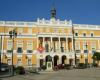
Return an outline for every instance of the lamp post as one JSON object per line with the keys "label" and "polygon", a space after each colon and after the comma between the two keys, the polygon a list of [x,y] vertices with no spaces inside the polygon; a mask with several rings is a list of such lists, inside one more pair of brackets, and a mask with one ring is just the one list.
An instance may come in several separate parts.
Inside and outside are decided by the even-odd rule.
{"label": "lamp post", "polygon": [[0,47],[0,72],[1,70],[1,60],[2,48],[2,34],[1,36]]}
{"label": "lamp post", "polygon": [[88,52],[87,47],[88,49],[88,44],[86,42],[86,46],[85,44],[86,48],[87,58],[87,63],[86,64],[88,68]]}
{"label": "lamp post", "polygon": [[75,55],[74,59],[75,57],[75,63],[74,61],[75,65],[76,68],[77,63],[77,57],[75,47],[75,35],[74,26],[72,24],[72,31],[73,39],[72,37],[73,41],[73,44],[72,42],[73,46],[74,57]]}
{"label": "lamp post", "polygon": [[17,37],[17,33],[15,29],[11,31],[9,31],[10,39],[12,39],[12,66],[11,71],[11,75],[14,76],[14,69],[13,60],[13,56],[14,44],[14,38]]}

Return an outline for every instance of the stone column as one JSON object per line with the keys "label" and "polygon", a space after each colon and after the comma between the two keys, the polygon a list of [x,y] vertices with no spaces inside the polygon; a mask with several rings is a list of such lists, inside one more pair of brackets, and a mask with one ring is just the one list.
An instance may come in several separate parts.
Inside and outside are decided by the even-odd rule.
{"label": "stone column", "polygon": [[50,44],[50,36],[48,41],[49,49],[49,53],[50,51],[51,48],[49,47],[51,47]]}
{"label": "stone column", "polygon": [[68,50],[68,40],[66,36],[66,53]]}
{"label": "stone column", "polygon": [[75,66],[75,59],[73,57],[73,66]]}
{"label": "stone column", "polygon": [[37,36],[37,49],[38,47],[38,42],[39,44],[38,38]]}
{"label": "stone column", "polygon": [[72,52],[73,50],[73,37],[72,39]]}
{"label": "stone column", "polygon": [[43,37],[43,47],[45,47],[45,37]]}
{"label": "stone column", "polygon": [[54,50],[53,49],[52,43],[53,45],[52,40],[53,38],[51,36],[50,40],[51,38],[50,42],[51,40],[50,47],[50,51]]}
{"label": "stone column", "polygon": [[61,48],[60,41],[60,36],[59,38],[59,52],[61,52],[60,46]]}
{"label": "stone column", "polygon": [[100,45],[99,47],[100,44],[100,41],[98,39],[98,49],[100,49]]}

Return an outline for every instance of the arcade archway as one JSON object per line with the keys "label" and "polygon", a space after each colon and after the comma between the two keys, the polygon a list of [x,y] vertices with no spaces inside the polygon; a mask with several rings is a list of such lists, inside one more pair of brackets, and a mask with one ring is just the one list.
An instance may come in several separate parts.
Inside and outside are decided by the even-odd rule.
{"label": "arcade archway", "polygon": [[72,66],[73,64],[73,59],[69,59],[69,65]]}
{"label": "arcade archway", "polygon": [[66,61],[66,56],[64,54],[62,57],[62,64],[66,64],[65,59]]}
{"label": "arcade archway", "polygon": [[45,60],[46,62],[46,69],[48,70],[52,70],[52,57],[49,55],[47,55],[45,59],[47,60]]}
{"label": "arcade archway", "polygon": [[58,64],[59,56],[55,55],[54,58],[54,66],[57,66]]}
{"label": "arcade archway", "polygon": [[52,62],[52,57],[49,55],[47,55],[45,59],[46,62]]}

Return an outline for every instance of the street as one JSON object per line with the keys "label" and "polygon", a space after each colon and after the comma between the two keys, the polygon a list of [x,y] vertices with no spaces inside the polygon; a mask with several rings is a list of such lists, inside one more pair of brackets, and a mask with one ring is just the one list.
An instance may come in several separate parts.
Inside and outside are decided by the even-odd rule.
{"label": "street", "polygon": [[52,71],[48,72],[50,71],[42,71],[38,74],[31,74],[21,75],[17,75],[13,77],[4,77],[0,79],[1,80],[100,80],[100,68],[92,68],[90,69],[80,69],[66,70]]}

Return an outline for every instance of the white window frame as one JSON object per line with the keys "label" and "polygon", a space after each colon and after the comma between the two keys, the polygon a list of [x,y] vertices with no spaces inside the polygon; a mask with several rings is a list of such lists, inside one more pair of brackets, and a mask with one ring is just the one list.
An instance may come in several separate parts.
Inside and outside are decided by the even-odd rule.
{"label": "white window frame", "polygon": [[96,41],[91,41],[91,50],[93,50],[93,47],[96,51]]}
{"label": "white window frame", "polygon": [[21,40],[19,41],[17,41],[17,48],[20,47],[24,48],[23,47],[23,41]]}
{"label": "white window frame", "polygon": [[[94,35],[94,33],[92,31],[90,34],[91,38],[92,37],[94,37]],[[93,36],[91,36],[91,34],[93,34]]]}
{"label": "white window frame", "polygon": [[7,50],[12,50],[13,43],[12,40],[7,40]]}
{"label": "white window frame", "polygon": [[77,33],[79,37],[79,35],[78,30],[75,30],[75,34],[74,34],[77,38],[77,36],[75,35]]}
{"label": "white window frame", "polygon": [[[27,65],[30,66],[32,65],[32,59],[29,58],[27,61]],[[30,62],[29,63],[29,61],[30,61]]]}
{"label": "white window frame", "polygon": [[[87,37],[86,36],[86,32],[84,32],[83,35],[83,37]],[[84,35],[85,33],[85,36]]]}
{"label": "white window frame", "polygon": [[12,65],[12,60],[10,59],[8,59],[7,62],[8,65]]}
{"label": "white window frame", "polygon": [[87,50],[86,45],[87,44],[88,45],[86,41],[84,41],[83,44],[83,50]]}
{"label": "white window frame", "polygon": [[[20,66],[22,65],[22,59],[18,59],[17,61],[17,65]],[[20,61],[19,62],[19,60],[20,60]]]}
{"label": "white window frame", "polygon": [[75,43],[75,50],[80,50],[80,43],[81,42],[77,41]]}

